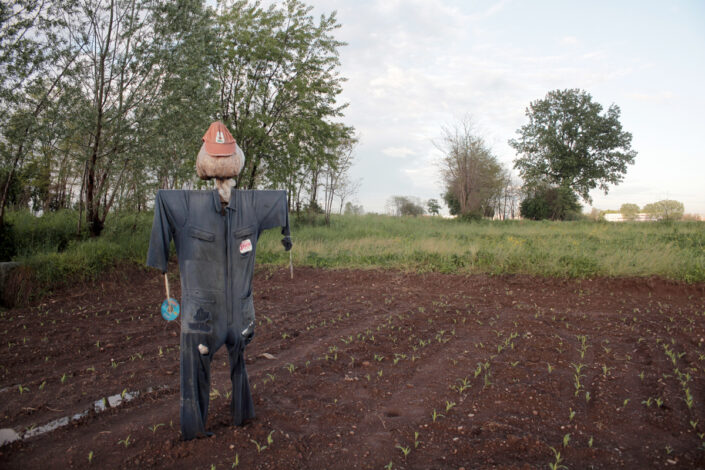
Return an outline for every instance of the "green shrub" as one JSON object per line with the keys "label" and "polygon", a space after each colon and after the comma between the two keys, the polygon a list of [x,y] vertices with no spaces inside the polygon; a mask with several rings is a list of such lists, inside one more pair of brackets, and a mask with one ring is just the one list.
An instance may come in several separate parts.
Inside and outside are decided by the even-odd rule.
{"label": "green shrub", "polygon": [[556,220],[579,220],[582,218],[580,214],[581,207],[579,203],[576,195],[570,188],[562,187],[538,187],[529,196],[520,203],[520,212],[522,217],[533,220],[543,220],[547,219]]}

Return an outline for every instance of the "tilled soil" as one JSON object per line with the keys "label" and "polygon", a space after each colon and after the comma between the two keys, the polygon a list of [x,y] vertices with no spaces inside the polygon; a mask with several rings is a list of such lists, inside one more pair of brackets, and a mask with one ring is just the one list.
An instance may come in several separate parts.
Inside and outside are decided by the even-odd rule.
{"label": "tilled soil", "polygon": [[[75,286],[32,305],[0,312],[0,428],[12,428],[21,435],[57,419],[90,409],[89,413],[58,429],[0,447],[0,468],[281,468],[378,468],[547,468],[551,463],[573,468],[705,468],[705,285],[684,285],[658,279],[561,280],[518,276],[493,277],[372,271],[297,269],[293,281],[286,269],[259,268],[255,277],[256,337],[245,352],[257,416],[240,428],[229,425],[229,370],[224,347],[214,357],[208,428],[215,436],[183,443],[179,434],[179,323],[163,321],[158,310],[163,298],[163,281],[156,272],[125,268],[112,274],[112,278],[92,285]],[[97,399],[139,391],[140,396],[98,413],[93,405]]]}

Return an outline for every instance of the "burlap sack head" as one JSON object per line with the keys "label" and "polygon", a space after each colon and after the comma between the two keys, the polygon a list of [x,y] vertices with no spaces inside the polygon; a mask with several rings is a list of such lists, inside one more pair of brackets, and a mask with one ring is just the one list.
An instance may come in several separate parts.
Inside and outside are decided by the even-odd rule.
{"label": "burlap sack head", "polygon": [[234,154],[227,156],[211,156],[205,151],[205,143],[200,149],[197,157],[196,168],[198,177],[204,180],[215,178],[222,179],[234,178],[239,174],[244,166],[245,161],[245,157],[241,149],[237,146]]}

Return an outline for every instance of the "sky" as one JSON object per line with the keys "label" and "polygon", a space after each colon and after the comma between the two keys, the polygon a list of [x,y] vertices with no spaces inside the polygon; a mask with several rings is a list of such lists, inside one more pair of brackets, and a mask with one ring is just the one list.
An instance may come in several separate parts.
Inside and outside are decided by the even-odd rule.
{"label": "sky", "polygon": [[443,188],[436,163],[442,155],[435,144],[441,141],[442,131],[469,117],[501,162],[511,169],[517,153],[507,143],[528,120],[524,112],[530,103],[557,89],[578,88],[586,91],[606,109],[613,104],[620,106],[623,129],[633,134],[632,147],[638,154],[621,184],[610,187],[607,195],[598,190],[591,191],[592,203],[583,205],[586,213],[593,207],[618,210],[623,203],[645,204],[664,199],[683,201],[686,213],[705,214],[705,117],[705,1],[535,1],[513,0],[477,1],[424,0],[306,0],[316,16],[336,11],[340,27],[334,36],[348,44],[340,49],[340,75],[346,78],[339,101],[348,103],[343,121],[355,127],[360,138],[350,176],[362,182],[355,200],[368,212],[384,212],[387,201],[394,195],[441,199]]}

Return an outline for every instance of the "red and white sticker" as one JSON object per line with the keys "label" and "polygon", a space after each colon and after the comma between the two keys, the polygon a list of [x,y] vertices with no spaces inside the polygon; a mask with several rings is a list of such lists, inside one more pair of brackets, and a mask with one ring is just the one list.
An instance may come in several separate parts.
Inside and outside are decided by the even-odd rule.
{"label": "red and white sticker", "polygon": [[252,251],[252,244],[250,239],[245,239],[247,240],[244,240],[240,243],[239,250],[241,254],[247,253]]}

